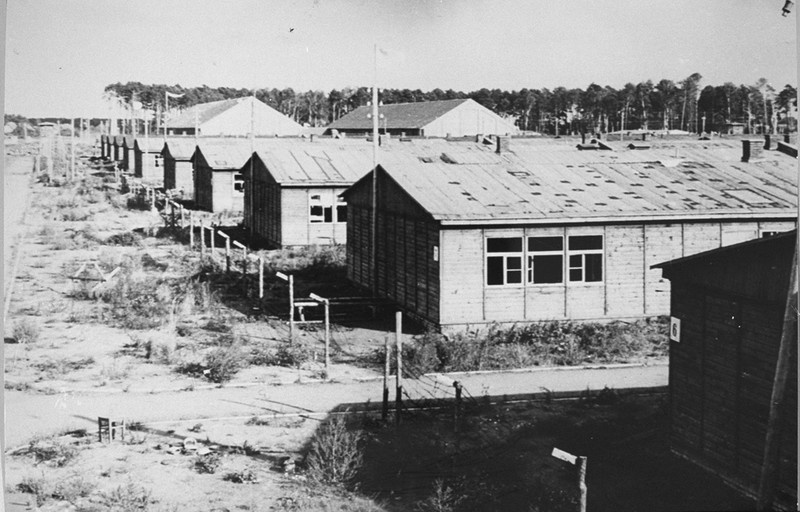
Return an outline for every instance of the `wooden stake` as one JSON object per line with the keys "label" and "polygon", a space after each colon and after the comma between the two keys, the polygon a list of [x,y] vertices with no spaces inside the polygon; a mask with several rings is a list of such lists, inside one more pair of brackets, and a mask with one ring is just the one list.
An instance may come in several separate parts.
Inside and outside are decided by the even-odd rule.
{"label": "wooden stake", "polygon": [[194,217],[192,212],[189,212],[189,236],[190,242],[189,240],[190,249],[194,249],[194,227],[195,229],[194,221]]}
{"label": "wooden stake", "polygon": [[230,238],[226,237],[225,247],[226,265],[226,272],[229,274],[231,270],[231,259]]}
{"label": "wooden stake", "polygon": [[180,228],[182,229],[184,228],[185,220],[184,213],[184,209],[182,205],[179,205],[180,221]]}
{"label": "wooden stake", "polygon": [[396,361],[396,414],[395,418],[397,426],[401,423],[402,403],[402,312],[397,311],[395,316],[396,322]]}
{"label": "wooden stake", "polygon": [[389,403],[389,388],[390,366],[391,355],[388,336],[385,337],[384,347],[385,357],[383,389],[383,397],[382,420],[385,421],[388,419]]}
{"label": "wooden stake", "polygon": [[460,411],[462,400],[462,391],[463,387],[458,381],[454,381],[453,385],[455,389],[455,395],[454,418],[454,432],[457,433],[459,432],[460,422]]}
{"label": "wooden stake", "polygon": [[209,227],[210,243],[211,253],[213,256],[213,254],[215,250],[215,232],[213,224]]}
{"label": "wooden stake", "polygon": [[200,236],[201,254],[205,255],[205,228],[204,221],[205,220],[201,219],[200,224]]}
{"label": "wooden stake", "polygon": [[294,338],[294,298],[293,279],[293,275],[289,274],[288,278],[289,286],[289,326],[290,330],[289,334],[290,342],[293,342]]}
{"label": "wooden stake", "polygon": [[325,367],[326,377],[330,378],[329,377],[330,355],[330,324],[329,299],[324,300],[325,313],[324,311],[325,319]]}
{"label": "wooden stake", "polygon": [[583,456],[578,456],[576,461],[578,468],[579,487],[580,495],[580,512],[586,512],[587,497],[588,491],[585,481],[587,461],[587,457]]}
{"label": "wooden stake", "polygon": [[263,299],[264,295],[264,260],[263,253],[259,253],[259,299]]}

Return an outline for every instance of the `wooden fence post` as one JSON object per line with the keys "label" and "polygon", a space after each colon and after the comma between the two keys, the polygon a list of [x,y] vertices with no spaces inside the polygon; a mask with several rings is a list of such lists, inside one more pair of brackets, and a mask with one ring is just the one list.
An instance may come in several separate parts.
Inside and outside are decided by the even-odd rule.
{"label": "wooden fence post", "polygon": [[401,421],[402,407],[402,336],[402,313],[398,310],[395,315],[396,323],[396,376],[396,415],[395,417],[396,425],[400,425]]}
{"label": "wooden fence post", "polygon": [[189,212],[189,241],[190,249],[194,249],[194,227],[195,229],[194,220],[194,216],[192,212]]}
{"label": "wooden fence post", "polygon": [[259,299],[263,299],[264,295],[264,260],[263,253],[259,253]]}
{"label": "wooden fence post", "polygon": [[454,418],[454,432],[458,434],[460,427],[460,412],[462,401],[462,391],[463,387],[458,381],[454,381],[453,385],[455,389],[455,395]]}
{"label": "wooden fence post", "polygon": [[210,246],[212,256],[213,256],[215,249],[215,233],[214,226],[213,223],[210,227],[209,225]]}
{"label": "wooden fence post", "polygon": [[587,497],[588,491],[585,481],[587,461],[587,457],[583,456],[578,456],[577,459],[578,472],[580,497],[580,512],[586,512]]}
{"label": "wooden fence post", "polygon": [[183,229],[185,224],[184,211],[184,207],[181,205],[179,205],[180,221],[180,228]]}
{"label": "wooden fence post", "polygon": [[390,366],[391,353],[388,336],[386,336],[384,342],[385,361],[384,368],[384,379],[382,416],[382,420],[385,421],[388,419],[389,402],[389,388]]}
{"label": "wooden fence post", "polygon": [[204,219],[201,219],[200,224],[200,234],[201,254],[204,255],[205,253],[205,228]]}
{"label": "wooden fence post", "polygon": [[226,267],[226,271],[229,275],[231,271],[231,259],[230,238],[228,235],[225,235],[225,247]]}
{"label": "wooden fence post", "polygon": [[290,338],[290,342],[294,342],[294,302],[293,275],[289,274],[288,278],[289,286],[289,303],[290,307],[289,312]]}

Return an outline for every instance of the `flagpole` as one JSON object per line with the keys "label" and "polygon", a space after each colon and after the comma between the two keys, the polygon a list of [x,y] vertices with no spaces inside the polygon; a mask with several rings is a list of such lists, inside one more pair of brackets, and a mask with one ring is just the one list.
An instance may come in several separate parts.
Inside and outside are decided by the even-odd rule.
{"label": "flagpole", "polygon": [[163,120],[164,138],[164,139],[166,143],[167,135],[167,123],[168,101],[168,90],[167,92],[165,88],[165,107]]}
{"label": "flagpole", "polygon": [[377,234],[377,179],[378,149],[379,145],[378,138],[378,100],[377,77],[377,44],[374,44],[374,83],[372,93],[373,142],[373,159],[372,182],[372,224],[371,237],[372,263],[371,267],[373,282],[373,293],[377,294],[377,286],[378,282],[377,275],[377,248],[376,244]]}

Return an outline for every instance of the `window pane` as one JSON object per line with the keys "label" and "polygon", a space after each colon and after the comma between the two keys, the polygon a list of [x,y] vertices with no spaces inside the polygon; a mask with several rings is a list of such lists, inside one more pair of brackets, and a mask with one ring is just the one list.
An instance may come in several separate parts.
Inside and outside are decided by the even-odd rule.
{"label": "window pane", "polygon": [[337,205],[337,222],[346,222],[347,218],[347,205],[343,205],[339,204],[341,205]]}
{"label": "window pane", "polygon": [[559,251],[563,250],[563,238],[559,236],[554,237],[530,237],[528,240],[528,250],[540,252],[543,251]]}
{"label": "window pane", "polygon": [[533,258],[533,284],[561,283],[563,280],[563,260],[561,255],[547,255],[545,256],[537,256]]}
{"label": "window pane", "polygon": [[585,281],[590,282],[597,282],[602,281],[602,254],[587,254],[585,257],[585,274],[586,272]]}
{"label": "window pane", "polygon": [[521,270],[522,268],[522,258],[520,257],[508,257],[507,260],[507,268],[510,270]]}
{"label": "window pane", "polygon": [[329,223],[333,222],[333,211],[332,207],[325,207],[324,210],[324,222]]}
{"label": "window pane", "polygon": [[583,274],[581,268],[577,268],[575,269],[570,269],[569,273],[570,281],[582,281]]}
{"label": "window pane", "polygon": [[589,236],[569,236],[569,250],[601,250],[603,247],[602,235],[593,235]]}
{"label": "window pane", "polygon": [[487,260],[487,285],[499,285],[504,284],[503,274],[504,270],[503,261],[503,257],[489,257]]}
{"label": "window pane", "polygon": [[310,198],[311,201],[321,201],[321,196],[319,195],[311,195]]}
{"label": "window pane", "polygon": [[569,258],[569,264],[570,268],[582,267],[583,263],[582,260],[583,256],[581,255],[571,255]]}
{"label": "window pane", "polygon": [[518,284],[522,283],[522,270],[515,270],[507,272],[507,284]]}
{"label": "window pane", "polygon": [[487,252],[522,252],[522,238],[487,238]]}

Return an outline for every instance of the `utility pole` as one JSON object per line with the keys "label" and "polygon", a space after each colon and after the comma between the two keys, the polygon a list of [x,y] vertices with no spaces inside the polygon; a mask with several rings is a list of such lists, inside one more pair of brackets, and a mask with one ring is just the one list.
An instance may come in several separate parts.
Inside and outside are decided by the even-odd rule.
{"label": "utility pole", "polygon": [[377,43],[374,46],[374,81],[372,93],[373,148],[372,190],[371,247],[371,266],[373,289],[373,294],[377,295],[377,248],[376,244],[377,234],[377,179],[378,149],[379,145],[378,138],[378,99],[377,76]]}
{"label": "utility pole", "polygon": [[403,390],[402,383],[402,312],[397,311],[395,316],[396,320],[396,404],[396,415],[395,420],[397,425],[399,426],[401,422],[402,406],[402,394]]}

